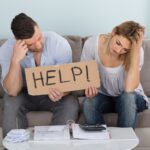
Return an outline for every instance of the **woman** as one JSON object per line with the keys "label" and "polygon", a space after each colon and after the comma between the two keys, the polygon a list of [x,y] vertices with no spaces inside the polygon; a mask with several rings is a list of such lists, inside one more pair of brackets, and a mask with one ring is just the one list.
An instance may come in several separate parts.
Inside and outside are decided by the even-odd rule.
{"label": "woman", "polygon": [[137,23],[133,21],[127,21],[117,26],[112,30],[111,34],[104,35],[100,35],[95,37],[90,37],[85,43],[81,57],[81,60],[96,60],[100,75],[100,89],[97,90],[95,87],[89,86],[85,91],[86,99],[84,102],[84,112],[86,123],[91,125],[98,124],[102,124],[106,122],[104,122],[103,113],[114,112],[118,113],[117,127],[135,127],[135,124],[137,112],[140,112],[148,108],[148,100],[143,91],[142,87],[140,83],[140,71],[143,64],[144,54],[142,47],[142,43],[144,32],[144,28]]}

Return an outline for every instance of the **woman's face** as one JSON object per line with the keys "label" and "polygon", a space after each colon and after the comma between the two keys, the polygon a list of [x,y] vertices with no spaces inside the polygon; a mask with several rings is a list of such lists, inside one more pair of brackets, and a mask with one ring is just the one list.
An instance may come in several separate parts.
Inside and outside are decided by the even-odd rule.
{"label": "woman's face", "polygon": [[110,43],[109,47],[110,53],[110,54],[115,56],[119,56],[126,53],[130,51],[131,47],[131,42],[126,38],[120,35],[114,35],[111,40]]}

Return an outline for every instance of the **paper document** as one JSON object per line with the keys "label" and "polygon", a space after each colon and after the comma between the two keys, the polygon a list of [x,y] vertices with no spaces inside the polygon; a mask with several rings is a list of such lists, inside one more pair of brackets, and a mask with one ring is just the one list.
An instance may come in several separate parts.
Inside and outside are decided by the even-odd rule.
{"label": "paper document", "polygon": [[103,140],[110,139],[110,135],[108,130],[107,129],[106,125],[104,125],[106,128],[106,130],[98,131],[86,131],[80,128],[79,124],[72,124],[72,126],[73,138],[80,139],[86,139],[97,140],[95,139],[99,140]]}
{"label": "paper document", "polygon": [[43,140],[59,140],[66,139],[70,139],[69,127],[65,125],[58,125],[54,126],[35,126],[34,129],[34,140],[38,140],[36,141]]}
{"label": "paper document", "polygon": [[70,139],[70,134],[69,127],[72,130],[72,138],[76,139],[95,140],[103,140],[110,139],[110,135],[105,124],[104,126],[106,129],[107,130],[97,131],[86,131],[81,128],[80,128],[79,124],[72,123],[70,126],[68,125],[64,125],[48,126],[35,126],[34,129],[34,139],[35,141],[48,140],[61,140]]}

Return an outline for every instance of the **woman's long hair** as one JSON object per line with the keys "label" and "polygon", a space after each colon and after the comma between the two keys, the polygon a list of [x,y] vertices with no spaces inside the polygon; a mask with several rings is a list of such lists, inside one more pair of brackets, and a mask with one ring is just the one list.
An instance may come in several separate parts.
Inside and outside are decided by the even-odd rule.
{"label": "woman's long hair", "polygon": [[[129,70],[130,62],[131,64],[131,59],[133,59],[133,53],[132,53],[135,48],[134,49],[134,45],[133,43],[138,41],[139,35],[140,37],[139,32],[143,32],[144,34],[144,27],[140,25],[140,24],[133,21],[129,21],[125,22],[115,27],[112,32],[113,34],[113,35],[117,35],[122,36],[129,40],[131,43],[131,47],[130,51],[125,54],[122,55],[118,58],[122,60],[123,60],[123,64],[125,68],[126,72],[127,71]],[[109,44],[111,40],[112,36],[111,34],[109,34],[105,36],[106,40],[105,44],[106,52],[109,53]]]}

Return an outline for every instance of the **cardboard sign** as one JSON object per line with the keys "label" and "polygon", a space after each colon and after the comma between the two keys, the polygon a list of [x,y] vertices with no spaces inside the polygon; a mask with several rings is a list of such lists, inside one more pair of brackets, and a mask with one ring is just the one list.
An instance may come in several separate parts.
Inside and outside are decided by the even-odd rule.
{"label": "cardboard sign", "polygon": [[27,68],[25,69],[26,79],[27,84],[28,92],[30,95],[43,95],[48,94],[49,88],[52,87],[56,88],[63,92],[73,91],[78,90],[86,89],[89,85],[92,85],[98,87],[100,86],[99,72],[98,71],[96,62],[93,59],[92,61],[88,61],[73,63],[60,65],[52,66],[37,67],[31,68]]}

